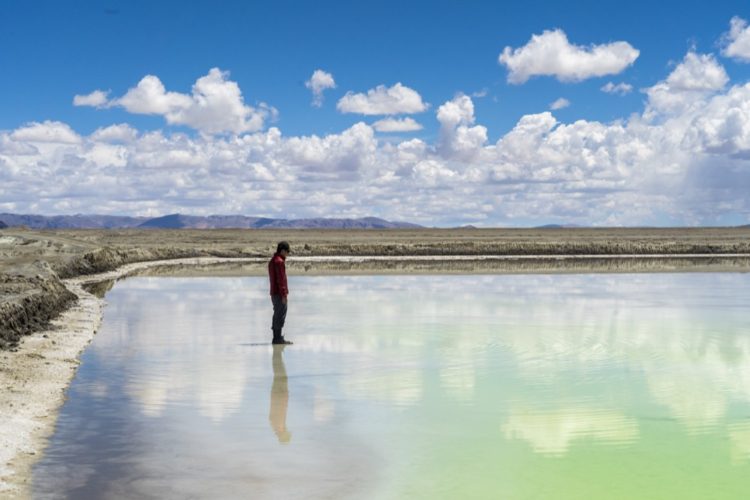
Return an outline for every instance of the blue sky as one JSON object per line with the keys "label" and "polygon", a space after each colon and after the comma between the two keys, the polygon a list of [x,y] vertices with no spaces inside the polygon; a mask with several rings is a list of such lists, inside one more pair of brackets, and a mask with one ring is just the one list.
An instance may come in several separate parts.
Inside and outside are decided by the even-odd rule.
{"label": "blue sky", "polygon": [[[431,224],[521,225],[554,222],[607,225],[748,223],[750,209],[737,187],[749,187],[743,127],[717,147],[713,123],[686,130],[670,123],[696,122],[698,115],[726,115],[718,99],[750,80],[750,65],[743,57],[744,24],[737,23],[735,52],[728,50],[731,19],[750,20],[747,2],[390,2],[278,2],[3,2],[0,6],[0,133],[7,137],[0,145],[0,210],[54,213],[89,212],[156,214],[169,212],[304,216],[376,215]],[[119,101],[147,75],[156,76],[167,91],[190,96],[193,85],[215,67],[222,72],[221,82],[237,84],[243,104],[263,111],[262,126],[208,124],[209,115],[159,113],[149,104]],[[589,68],[571,80],[572,65],[555,71],[555,53],[548,71],[540,61],[523,81],[513,83],[510,66],[497,60],[504,49],[521,50],[536,36],[558,30],[580,54],[623,42],[636,54],[613,69]],[[416,120],[421,130],[384,133],[372,125],[389,114],[341,113],[341,98],[400,83],[420,95],[424,111],[395,113],[394,118]],[[554,151],[561,140],[570,147],[600,124],[615,136],[617,122],[626,128],[620,139],[624,145],[643,139],[645,151],[623,158],[613,143],[591,149]],[[708,57],[690,66],[692,78],[709,77],[718,66],[725,75],[705,84],[673,80],[670,95],[680,94],[680,109],[663,107],[649,91],[687,62],[687,53]],[[526,116],[543,118],[547,112],[555,119],[528,155],[501,142]],[[324,89],[321,107],[311,105],[312,94],[305,84],[318,69],[335,78],[335,88]],[[465,115],[448,125],[436,116],[443,105],[463,95]],[[40,147],[41,127],[67,127],[75,136],[55,145],[48,134]],[[85,96],[96,90],[108,92],[106,104],[73,106],[74,95]],[[112,125],[129,126],[128,139],[91,135]],[[285,145],[247,146],[273,130],[279,130]],[[143,153],[153,149],[151,132],[161,134],[166,162]],[[632,86],[624,96],[600,91],[607,82]],[[665,134],[670,137],[676,152],[658,151]],[[744,97],[735,95],[734,106],[744,120]],[[575,132],[564,127],[582,120],[589,128]],[[17,153],[27,146],[34,148],[36,156]],[[678,156],[677,148],[686,160],[664,167]],[[532,52],[520,65],[541,59]],[[707,164],[722,164],[721,171],[708,170]],[[654,176],[645,183],[641,167]],[[549,109],[560,98],[568,105]]]}

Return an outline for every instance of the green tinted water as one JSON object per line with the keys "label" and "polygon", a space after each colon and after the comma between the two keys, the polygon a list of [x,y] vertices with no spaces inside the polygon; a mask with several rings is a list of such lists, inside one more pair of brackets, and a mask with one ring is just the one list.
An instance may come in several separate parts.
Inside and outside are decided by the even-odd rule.
{"label": "green tinted water", "polygon": [[750,274],[628,274],[606,275],[292,277],[286,335],[297,343],[283,350],[262,344],[270,339],[270,305],[265,278],[133,278],[117,284],[109,294],[103,327],[86,353],[45,456],[34,470],[34,495],[39,498],[711,498],[744,498],[750,485]]}

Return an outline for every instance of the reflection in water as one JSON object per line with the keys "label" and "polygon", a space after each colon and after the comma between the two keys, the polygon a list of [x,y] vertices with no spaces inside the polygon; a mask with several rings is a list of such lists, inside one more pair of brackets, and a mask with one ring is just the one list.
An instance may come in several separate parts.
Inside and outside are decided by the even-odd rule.
{"label": "reflection in water", "polygon": [[[211,498],[241,498],[250,490],[255,498],[494,498],[499,490],[509,498],[739,498],[747,491],[750,466],[750,274],[693,274],[641,275],[531,275],[290,277],[295,293],[295,313],[287,327],[300,341],[287,350],[264,347],[268,307],[265,277],[185,278],[134,278],[117,283],[109,294],[102,329],[86,352],[44,459],[35,467],[34,491],[37,498],[164,498],[164,491]],[[286,425],[293,421],[294,440]]]}
{"label": "reflection in water", "polygon": [[407,407],[419,403],[422,397],[422,377],[417,367],[411,369],[405,368],[397,370],[382,371],[373,373],[367,370],[353,373],[351,377],[341,382],[342,386],[349,396],[357,399],[383,402],[391,404],[397,407]]}
{"label": "reflection in water", "polygon": [[[740,256],[688,257],[684,256],[648,257],[574,256],[563,257],[542,256],[447,256],[353,257],[341,260],[324,257],[295,257],[286,262],[290,273],[300,275],[341,274],[475,274],[612,273],[707,272],[750,272],[750,257]],[[267,271],[266,259],[262,258],[255,262],[228,262],[196,265],[172,264],[151,267],[134,272],[132,276],[171,276],[175,277],[220,276],[232,277],[254,275],[265,275]]]}
{"label": "reflection in water", "polygon": [[733,464],[741,463],[750,459],[750,422],[740,422],[742,423],[731,424],[729,427],[729,436],[731,444],[731,457]]}
{"label": "reflection in water", "polygon": [[110,279],[89,284],[83,285],[83,289],[97,297],[102,298],[111,290],[114,285],[116,280]]}
{"label": "reflection in water", "polygon": [[638,438],[638,427],[635,419],[610,410],[586,408],[570,408],[553,411],[539,412],[513,409],[506,424],[501,427],[507,439],[523,439],[529,442],[537,453],[561,456],[567,452],[573,439],[591,438],[605,444],[627,444]]}
{"label": "reflection in water", "polygon": [[283,359],[283,351],[286,346],[282,345],[273,345],[272,365],[273,367],[273,381],[271,391],[269,418],[270,424],[280,443],[289,443],[291,436],[286,423],[289,397],[288,380]]}

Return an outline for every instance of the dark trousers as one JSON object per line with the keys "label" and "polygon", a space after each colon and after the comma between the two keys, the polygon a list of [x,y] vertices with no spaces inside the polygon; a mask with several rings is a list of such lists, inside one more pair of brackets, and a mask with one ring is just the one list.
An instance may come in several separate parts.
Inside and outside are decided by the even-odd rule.
{"label": "dark trousers", "polygon": [[287,304],[282,302],[282,295],[273,295],[271,296],[273,307],[273,314],[272,327],[274,338],[283,337],[281,332],[284,325],[287,311]]}

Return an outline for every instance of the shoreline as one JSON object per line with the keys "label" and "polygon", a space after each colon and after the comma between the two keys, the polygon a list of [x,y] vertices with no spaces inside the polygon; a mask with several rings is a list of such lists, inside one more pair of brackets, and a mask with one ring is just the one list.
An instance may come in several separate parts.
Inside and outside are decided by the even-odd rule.
{"label": "shoreline", "polygon": [[50,327],[24,337],[16,352],[0,351],[0,406],[3,410],[0,432],[0,494],[5,498],[31,499],[31,474],[34,463],[41,458],[49,436],[53,433],[60,408],[65,400],[68,386],[76,374],[80,355],[91,341],[101,325],[105,300],[83,290],[85,285],[103,281],[120,279],[130,273],[153,266],[174,265],[194,265],[220,262],[228,259],[208,257],[142,262],[127,264],[112,271],[62,280],[66,288],[77,296],[78,300],[50,323]]}
{"label": "shoreline", "polygon": [[[76,373],[81,353],[91,341],[101,325],[106,301],[85,290],[88,285],[125,278],[150,269],[185,269],[224,264],[245,264],[262,265],[267,261],[267,257],[190,257],[186,258],[152,260],[123,264],[111,270],[95,274],[85,274],[61,280],[65,288],[76,296],[77,300],[50,323],[50,327],[24,336],[16,352],[0,351],[0,408],[4,408],[0,430],[0,493],[9,498],[31,498],[31,473],[34,463],[41,458],[48,438],[52,434],[69,385]],[[703,261],[742,260],[742,265],[728,272],[750,272],[750,254],[656,254],[598,255],[471,255],[457,256],[435,255],[393,256],[291,256],[290,263],[311,264],[340,263],[351,264],[391,262],[432,264],[436,263],[507,262],[542,262],[571,263],[591,261],[654,262],[672,260],[691,266],[693,260]],[[323,274],[337,274],[337,269],[320,269],[316,271]],[[565,272],[564,265],[558,270],[545,268],[541,272]],[[727,272],[722,267],[706,272]],[[572,272],[581,272],[580,268],[573,266]],[[648,268],[643,272],[656,272]]]}

